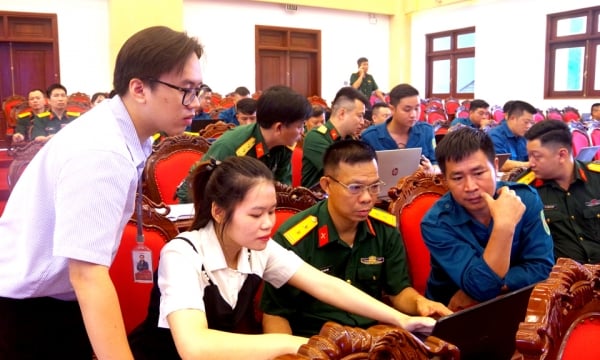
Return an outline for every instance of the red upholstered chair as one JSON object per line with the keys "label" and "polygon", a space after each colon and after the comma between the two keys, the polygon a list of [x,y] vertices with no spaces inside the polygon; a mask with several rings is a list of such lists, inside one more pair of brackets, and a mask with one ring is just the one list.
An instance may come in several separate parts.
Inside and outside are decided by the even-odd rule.
{"label": "red upholstered chair", "polygon": [[579,152],[581,148],[590,146],[591,142],[587,132],[582,129],[574,127],[571,127],[571,131],[573,140],[573,156],[576,157]]}
{"label": "red upholstered chair", "polygon": [[432,106],[431,105],[427,108],[426,113],[426,121],[430,124],[443,123],[447,122],[448,118],[443,108]]}
{"label": "red upholstered chair", "polygon": [[553,107],[546,109],[546,119],[564,121],[564,118],[562,112],[556,108],[551,108]]}
{"label": "red upholstered chair", "polygon": [[[600,145],[600,128],[598,127],[591,127],[589,130],[588,134],[592,144],[593,145],[595,146]],[[596,154],[596,160],[600,160],[600,154]]]}
{"label": "red upholstered chair", "polygon": [[425,121],[425,115],[427,107],[427,100],[425,99],[421,99],[420,102],[420,106],[419,121]]}
{"label": "red upholstered chair", "polygon": [[575,121],[580,121],[581,117],[578,110],[577,109],[573,107],[567,106],[562,110],[563,116],[564,121],[568,122]]}
{"label": "red upholstered chair", "polygon": [[455,117],[458,118],[469,118],[469,111],[466,107],[461,105],[461,106],[457,108],[457,109]]}
{"label": "red upholstered chair", "polygon": [[207,152],[210,145],[207,140],[200,136],[195,136],[185,134],[166,138],[162,142],[155,147],[153,152],[148,159],[144,171],[145,187],[143,193],[156,203],[174,204],[177,203],[176,196],[176,189],[187,176],[192,165],[197,161]]}
{"label": "red upholstered chair", "polygon": [[447,115],[456,115],[457,110],[460,105],[459,101],[456,98],[452,97],[448,97],[444,102],[445,110]]}
{"label": "red upholstered chair", "polygon": [[23,104],[27,104],[27,99],[20,95],[13,95],[8,97],[3,101],[2,105],[2,109],[4,113],[4,117],[8,126],[13,128],[16,124],[16,118],[15,109]]}
{"label": "red upholstered chair", "polygon": [[[134,281],[132,250],[136,247],[137,227],[136,212],[127,224],[123,233],[120,245],[115,258],[109,272],[117,293],[127,333],[129,333],[146,318],[149,302],[152,283],[139,283]],[[157,268],[159,255],[163,245],[177,235],[178,231],[175,225],[163,215],[159,214],[156,209],[169,212],[164,203],[159,205],[144,196],[142,210],[144,244],[153,251],[151,264],[154,272]]]}
{"label": "red upholstered chair", "polygon": [[399,230],[402,236],[407,256],[408,268],[412,281],[413,287],[421,294],[425,293],[426,285],[430,270],[430,254],[423,240],[420,227],[421,220],[434,203],[448,190],[442,175],[429,175],[419,171],[411,175],[400,179],[397,185],[389,190],[389,195],[392,200],[388,210],[397,217]]}
{"label": "red upholstered chair", "polygon": [[600,348],[597,344],[597,340],[600,336],[600,289],[598,285],[600,281],[600,265],[594,265],[590,264],[582,265],[571,259],[559,258],[547,279],[537,284],[531,293],[524,321],[520,323],[516,336],[516,352],[514,358],[529,360],[553,360],[557,359],[568,360],[583,360],[600,359]]}
{"label": "red upholstered chair", "polygon": [[301,186],[302,170],[302,161],[303,151],[302,146],[296,145],[292,153],[291,163],[292,179],[292,186],[295,187]]}

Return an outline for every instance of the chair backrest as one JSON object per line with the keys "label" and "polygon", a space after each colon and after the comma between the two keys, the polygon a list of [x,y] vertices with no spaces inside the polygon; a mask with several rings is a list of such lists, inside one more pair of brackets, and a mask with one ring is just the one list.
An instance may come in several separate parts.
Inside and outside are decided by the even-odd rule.
{"label": "chair backrest", "polygon": [[235,124],[229,123],[222,121],[215,122],[217,123],[207,125],[204,129],[200,130],[199,135],[207,139],[215,139],[219,137],[226,131],[235,127]]}
{"label": "chair backrest", "polygon": [[457,109],[455,117],[458,118],[469,118],[469,110],[464,106],[462,105],[457,108]]}
{"label": "chair backrest", "polygon": [[302,162],[303,150],[301,146],[298,145],[297,144],[292,153],[291,161],[292,181],[292,186],[294,187],[301,186],[302,170]]}
{"label": "chair backrest", "polygon": [[[132,217],[127,224],[123,233],[117,254],[109,270],[110,275],[117,293],[126,330],[128,334],[146,318],[150,298],[150,294],[153,284],[134,282],[134,263],[131,251],[137,246],[137,227],[136,212]],[[159,256],[162,246],[178,234],[175,224],[156,211],[168,211],[164,204],[156,204],[144,196],[143,200],[142,211],[144,242],[145,246],[151,249],[152,253],[151,263],[153,272],[157,269]]]}
{"label": "chair backrest", "polygon": [[426,113],[426,121],[430,124],[443,123],[447,122],[448,118],[446,114],[444,109],[435,106],[431,106],[431,105],[427,108]]}
{"label": "chair backrest", "polygon": [[155,147],[153,153],[149,156],[144,169],[145,188],[144,194],[156,203],[174,204],[178,202],[176,198],[176,189],[187,176],[192,165],[199,160],[207,152],[210,145],[203,137],[184,134],[172,137],[168,137]]}
{"label": "chair backrest", "polygon": [[551,108],[553,107],[546,109],[546,119],[564,121],[564,118],[562,112],[556,108]]}
{"label": "chair backrest", "polygon": [[576,128],[571,128],[572,137],[573,143],[573,156],[576,157],[579,152],[581,148],[590,146],[590,139],[586,131]]}
{"label": "chair backrest", "polygon": [[596,344],[600,331],[600,289],[597,285],[600,281],[600,265],[594,265],[590,264],[582,265],[571,259],[559,258],[547,279],[537,284],[532,291],[524,321],[520,323],[516,336],[516,355],[523,359],[541,359],[552,360],[557,359],[570,360],[574,359],[581,360],[600,359],[600,348]]}
{"label": "chair backrest", "polygon": [[323,194],[314,192],[307,188],[299,186],[295,187],[278,182],[275,185],[276,189],[277,205],[275,212],[276,214],[276,222],[272,232],[272,236],[280,226],[291,216],[316,204],[316,203],[324,198]]}
{"label": "chair backrest", "polygon": [[4,117],[9,127],[14,127],[16,124],[16,114],[15,112],[16,108],[23,104],[27,104],[27,99],[20,95],[11,95],[4,100],[2,104],[2,109],[4,113]]}
{"label": "chair backrest", "polygon": [[397,217],[399,230],[402,236],[407,256],[409,274],[410,274],[413,286],[419,293],[424,294],[430,270],[430,254],[423,240],[420,227],[421,220],[434,203],[447,192],[448,188],[442,175],[429,175],[417,170],[417,172],[399,180],[397,185],[390,190],[389,194],[392,199],[388,210]]}
{"label": "chair backrest", "polygon": [[460,105],[459,101],[455,98],[451,97],[448,97],[444,102],[445,110],[448,115],[455,115],[457,110]]}
{"label": "chair backrest", "polygon": [[[594,146],[600,145],[600,128],[590,128],[589,133],[589,137],[591,141]],[[600,154],[597,154],[595,159],[598,160],[600,160]]]}
{"label": "chair backrest", "polygon": [[8,155],[13,157],[13,161],[10,163],[7,175],[7,180],[10,191],[13,189],[16,183],[27,166],[40,149],[42,148],[45,143],[37,141],[32,141],[30,142],[13,144],[11,148],[8,151]]}
{"label": "chair backrest", "polygon": [[569,106],[567,106],[562,110],[564,121],[568,122],[575,121],[579,121],[581,120],[581,116],[579,112],[576,108]]}

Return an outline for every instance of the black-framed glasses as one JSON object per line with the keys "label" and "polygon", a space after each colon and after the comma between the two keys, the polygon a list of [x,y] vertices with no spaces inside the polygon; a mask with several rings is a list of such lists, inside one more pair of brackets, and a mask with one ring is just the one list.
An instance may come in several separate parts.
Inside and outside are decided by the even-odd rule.
{"label": "black-framed glasses", "polygon": [[335,182],[343,186],[350,194],[355,195],[360,195],[366,190],[373,195],[378,195],[381,189],[381,185],[382,186],[386,184],[382,181],[378,181],[372,184],[368,185],[352,183],[353,184],[347,184],[343,183],[336,179],[330,176],[326,176]]}
{"label": "black-framed glasses", "polygon": [[185,88],[174,85],[154,78],[147,79],[152,82],[156,82],[176,90],[183,92],[182,105],[189,106],[196,98],[200,99],[201,95],[205,91],[205,87],[201,86],[197,88]]}

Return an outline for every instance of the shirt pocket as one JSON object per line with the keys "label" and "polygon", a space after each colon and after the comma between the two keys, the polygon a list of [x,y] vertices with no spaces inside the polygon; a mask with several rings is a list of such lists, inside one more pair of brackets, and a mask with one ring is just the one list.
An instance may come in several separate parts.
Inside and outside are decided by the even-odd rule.
{"label": "shirt pocket", "polygon": [[551,210],[545,209],[544,212],[545,218],[548,225],[556,224],[558,225],[562,223],[568,222],[569,218],[569,216],[559,210]]}
{"label": "shirt pocket", "polygon": [[381,282],[382,264],[373,264],[369,265],[363,265],[358,267],[357,274],[358,285],[361,289],[377,299],[381,299],[381,290],[382,292]]}
{"label": "shirt pocket", "polygon": [[594,234],[598,234],[600,231],[600,206],[596,206],[592,207],[587,207],[583,209],[583,217],[586,224],[590,227]]}

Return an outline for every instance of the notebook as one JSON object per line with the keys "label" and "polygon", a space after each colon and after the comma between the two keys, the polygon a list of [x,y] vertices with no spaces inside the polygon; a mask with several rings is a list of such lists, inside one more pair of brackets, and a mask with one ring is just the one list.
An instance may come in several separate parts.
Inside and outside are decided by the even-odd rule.
{"label": "notebook", "polygon": [[524,321],[530,295],[535,284],[523,288],[497,297],[464,310],[439,319],[436,324],[431,335],[452,343],[459,348],[462,360],[484,359],[489,360],[509,360],[515,352],[515,338],[519,323]]}
{"label": "notebook", "polygon": [[395,186],[400,178],[410,175],[416,171],[419,165],[421,158],[421,147],[417,148],[413,148],[376,151],[378,160],[379,176],[381,181],[382,181],[386,184],[381,187],[379,198],[384,199],[388,199],[388,191],[391,187]]}
{"label": "notebook", "polygon": [[582,147],[577,155],[576,160],[578,160],[584,162],[588,162],[593,161],[596,154],[600,148],[600,146],[590,146],[588,147]]}

